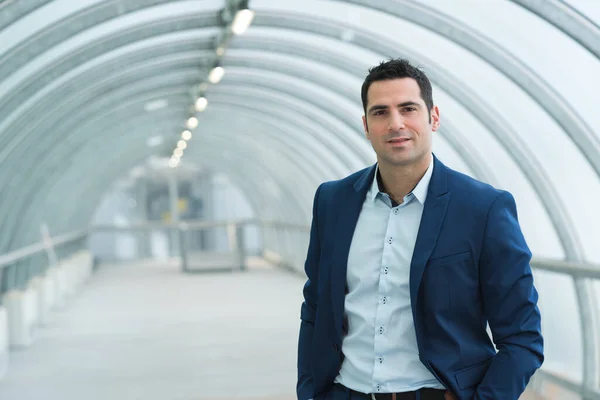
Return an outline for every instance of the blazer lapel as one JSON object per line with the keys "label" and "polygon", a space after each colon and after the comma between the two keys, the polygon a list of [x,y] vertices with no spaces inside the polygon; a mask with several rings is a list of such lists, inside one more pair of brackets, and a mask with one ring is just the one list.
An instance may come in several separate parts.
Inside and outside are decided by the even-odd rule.
{"label": "blazer lapel", "polygon": [[424,206],[423,212],[414,250],[410,268],[410,284],[411,302],[413,315],[416,315],[416,305],[418,292],[426,264],[436,244],[445,215],[450,197],[450,194],[447,189],[447,168],[438,160],[434,156],[434,167],[429,186],[428,193]]}
{"label": "blazer lapel", "polygon": [[376,164],[375,164],[363,173],[354,185],[343,187],[340,194],[336,197],[335,201],[339,201],[338,212],[336,222],[337,235],[334,241],[334,247],[332,256],[331,277],[331,290],[335,323],[338,333],[338,337],[342,337],[342,327],[344,315],[344,304],[346,292],[347,272],[347,266],[349,251],[355,228],[367,193],[373,181]]}

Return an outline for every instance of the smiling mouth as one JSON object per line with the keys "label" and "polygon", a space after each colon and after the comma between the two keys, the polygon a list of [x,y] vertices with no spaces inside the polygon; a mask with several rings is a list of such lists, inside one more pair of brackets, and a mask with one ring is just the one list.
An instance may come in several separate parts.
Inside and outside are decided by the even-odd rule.
{"label": "smiling mouth", "polygon": [[388,140],[389,143],[404,143],[409,141],[411,139],[407,138],[396,138]]}

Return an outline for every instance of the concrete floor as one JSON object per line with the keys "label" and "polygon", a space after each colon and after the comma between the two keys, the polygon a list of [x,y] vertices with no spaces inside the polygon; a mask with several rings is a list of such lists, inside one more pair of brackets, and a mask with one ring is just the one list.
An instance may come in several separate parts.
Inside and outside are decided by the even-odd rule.
{"label": "concrete floor", "polygon": [[71,301],[67,308],[56,312],[49,326],[38,329],[34,345],[23,351],[12,352],[8,373],[0,382],[0,400],[193,400],[242,399],[295,400],[296,352],[303,278],[265,267],[241,273],[181,274],[175,266],[152,263],[139,264],[103,266],[79,295]]}

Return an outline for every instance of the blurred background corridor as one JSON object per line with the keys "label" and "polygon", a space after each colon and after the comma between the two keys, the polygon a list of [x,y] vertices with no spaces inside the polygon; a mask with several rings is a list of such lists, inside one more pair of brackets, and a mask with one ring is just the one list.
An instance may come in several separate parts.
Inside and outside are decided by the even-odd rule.
{"label": "blurred background corridor", "polygon": [[597,108],[600,85],[600,0],[5,0],[0,3],[0,400],[151,400],[295,400],[297,345],[313,195],[320,182],[342,178],[377,161],[363,130],[360,88],[370,66],[392,57],[404,57],[421,66],[430,77],[443,122],[433,141],[434,152],[450,167],[512,193],[517,201],[520,223],[533,255],[532,267],[540,299],[546,360],[529,384],[523,400],[600,400],[600,113]]}

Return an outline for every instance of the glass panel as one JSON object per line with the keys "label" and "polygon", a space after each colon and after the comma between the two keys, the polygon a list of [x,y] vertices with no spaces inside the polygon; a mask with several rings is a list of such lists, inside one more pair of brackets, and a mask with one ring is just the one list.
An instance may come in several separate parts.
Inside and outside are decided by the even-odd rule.
{"label": "glass panel", "polygon": [[[240,102],[252,100],[254,107],[263,107],[268,119],[282,115],[285,130],[293,130],[300,135],[304,135],[303,141],[314,140],[314,135],[321,135],[315,144],[324,148],[331,149],[330,153],[340,153],[346,156],[347,163],[357,166],[364,167],[365,161],[372,157],[371,152],[359,126],[361,114],[356,114],[357,124],[351,129],[339,120],[308,103],[277,92],[242,88],[236,90],[236,96],[245,96]],[[253,118],[241,118],[237,113],[233,114],[236,108],[231,93],[232,85],[220,85],[212,91],[210,96],[213,105],[218,103],[222,112],[226,110],[229,114],[225,120],[212,112],[203,116],[203,123],[207,134],[220,133],[219,137],[225,134],[234,134],[238,132],[252,132],[258,137],[263,138],[255,144],[261,148],[265,147],[264,141],[274,138],[284,142],[286,138],[281,136],[281,130],[272,125],[268,126],[259,122],[262,116],[260,112],[250,111],[257,116]],[[265,128],[269,130],[270,135],[264,135]],[[327,171],[319,169],[322,173]],[[237,118],[232,119],[232,114]]]}
{"label": "glass panel", "polygon": [[12,47],[17,43],[36,33],[53,25],[58,21],[68,17],[96,3],[101,2],[98,0],[86,0],[68,4],[64,1],[49,2],[45,6],[37,9],[16,21],[1,33],[0,48],[0,54]]}
{"label": "glass panel", "polygon": [[[573,392],[554,383],[545,381],[541,385],[541,395],[543,400],[582,400],[580,393]],[[535,399],[539,399],[534,397],[531,400]]]}
{"label": "glass panel", "polygon": [[563,259],[564,255],[561,244],[550,220],[537,194],[507,151],[498,145],[496,140],[475,116],[455,101],[445,92],[434,86],[434,99],[439,104],[442,117],[442,125],[445,119],[451,120],[456,127],[468,135],[472,146],[479,151],[480,158],[485,160],[495,177],[496,182],[489,182],[500,188],[508,190],[513,194],[517,203],[519,218],[524,234],[533,253],[540,257]]}
{"label": "glass panel", "polygon": [[544,338],[545,354],[544,369],[574,381],[581,382],[583,374],[582,369],[582,351],[580,317],[575,292],[574,284],[570,276],[544,271],[536,271],[534,273],[535,283],[539,293],[539,306],[542,317],[542,331]]}
{"label": "glass panel", "polygon": [[[235,111],[235,120],[231,120],[232,110],[224,111],[228,107],[221,101],[211,108],[211,113],[203,117],[203,123],[222,125],[225,132],[243,129],[247,133],[254,133],[257,137],[256,141],[261,143],[274,138],[276,143],[283,144],[287,149],[292,142],[295,150],[302,152],[303,148],[296,145],[305,143],[309,146],[316,147],[305,154],[308,158],[314,158],[316,162],[334,163],[336,168],[317,168],[323,174],[334,172],[332,179],[341,177],[335,171],[342,171],[346,174],[353,172],[344,167],[341,160],[334,156],[323,142],[333,146],[338,153],[347,153],[350,162],[354,153],[337,141],[333,131],[328,135],[322,135],[323,127],[315,126],[315,134],[295,125],[294,120],[301,117],[288,107],[280,109],[265,105],[266,112],[262,114],[248,110],[244,115],[244,107],[231,106]],[[320,104],[335,104],[336,112],[340,116],[334,126],[342,128],[350,127],[352,131],[344,130],[348,132],[344,137],[343,144],[361,149],[360,153],[371,153],[363,133],[361,120],[362,110],[353,98],[342,97],[322,86],[281,74],[269,74],[265,79],[265,72],[257,69],[233,67],[227,69],[227,74],[220,85],[210,88],[207,93],[210,98],[215,99],[217,95],[224,96],[230,95],[232,86],[240,86],[239,82],[248,82],[256,86],[265,86],[264,82],[284,88],[286,93],[297,93],[300,102],[305,101],[310,103],[311,99],[318,98]],[[329,70],[329,85],[343,87],[345,81],[337,81]],[[351,85],[359,92],[361,83],[355,79]],[[264,91],[265,95],[279,95],[280,93],[269,89]],[[357,160],[353,163],[362,168],[365,160]],[[261,104],[260,99],[253,99],[253,106]],[[281,64],[286,59],[279,57],[277,63]],[[327,118],[333,117],[326,112],[321,115]],[[289,122],[281,121],[282,117],[289,118]],[[314,140],[314,135],[319,135],[319,141]],[[225,112],[230,112],[226,117],[220,114]],[[278,132],[268,135],[264,132]],[[249,127],[257,127],[251,132]]]}
{"label": "glass panel", "polygon": [[561,0],[566,3],[567,3],[577,9],[581,13],[593,21],[598,25],[600,25],[600,2],[593,0]]}
{"label": "glass panel", "polygon": [[435,135],[433,142],[433,151],[442,161],[445,165],[469,176],[477,178],[469,167],[464,161],[459,153],[446,141],[442,135]]}
{"label": "glass panel", "polygon": [[[596,313],[595,318],[596,316],[596,332],[600,332],[600,315],[598,315],[598,312],[600,312],[600,280],[594,280],[592,284],[593,290],[592,296],[595,298]],[[597,338],[596,344],[599,345],[598,341],[600,340],[597,336],[596,340]]]}
{"label": "glass panel", "polygon": [[[595,111],[593,99],[595,98],[594,85],[589,84],[591,78],[600,74],[600,61],[561,31],[529,11],[509,1],[485,1],[469,0],[457,1],[435,0],[420,0],[428,6],[433,7],[457,19],[490,38],[515,55],[518,60],[525,64],[547,81],[557,90],[560,96],[568,100],[591,127],[600,127],[600,115]],[[506,22],[509,18],[513,26],[523,28],[506,30]],[[585,1],[589,3],[599,3],[595,1]]]}

